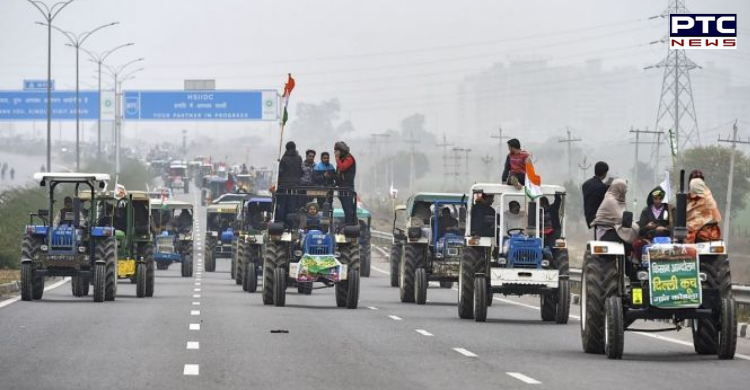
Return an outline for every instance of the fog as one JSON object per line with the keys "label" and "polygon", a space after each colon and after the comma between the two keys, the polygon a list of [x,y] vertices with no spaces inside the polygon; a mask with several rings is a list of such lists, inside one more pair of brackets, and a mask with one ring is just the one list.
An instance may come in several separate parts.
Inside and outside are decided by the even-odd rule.
{"label": "fog", "polygon": [[[562,182],[568,175],[565,144],[557,142],[567,129],[581,141],[574,144],[573,166],[606,158],[613,163],[613,172],[629,176],[633,158],[630,129],[655,128],[663,70],[643,70],[667,56],[666,44],[656,42],[667,34],[666,18],[648,19],[664,12],[668,1],[639,0],[633,1],[597,0],[561,1],[436,1],[432,0],[328,1],[290,0],[273,1],[217,0],[75,0],[53,23],[63,29],[81,32],[117,20],[121,24],[95,33],[84,47],[99,52],[130,41],[136,44],[114,54],[108,62],[115,66],[143,56],[145,69],[123,89],[182,89],[184,79],[216,79],[217,89],[282,89],[287,73],[293,73],[297,83],[290,102],[290,119],[286,139],[295,139],[301,148],[332,149],[333,142],[342,138],[351,143],[368,179],[375,178],[374,161],[409,149],[402,120],[416,114],[423,115],[425,135],[415,147],[429,158],[429,173],[419,179],[423,188],[436,190],[499,177],[498,140],[491,138],[502,126],[505,136],[518,137],[535,155],[545,182]],[[750,135],[750,42],[750,30],[739,16],[738,50],[691,50],[687,55],[703,68],[690,73],[702,145],[715,143],[719,134],[728,135],[734,120]],[[190,155],[202,154],[258,165],[273,165],[278,145],[278,123],[189,123],[127,122],[123,135],[126,145],[143,148],[148,144],[163,142],[181,143],[181,130],[186,129]],[[37,10],[24,0],[0,0],[0,90],[20,89],[23,79],[46,79],[46,29],[33,23],[41,19]],[[59,89],[73,89],[75,80],[74,51],[64,45],[64,37],[53,31],[53,76]],[[339,105],[328,128],[313,129],[298,116],[303,104],[317,105],[336,99]],[[748,13],[750,1],[687,1],[693,13]],[[0,123],[0,137],[44,137],[45,123]],[[468,168],[443,161],[442,136],[454,147],[468,149]],[[81,89],[93,89],[96,85],[94,64],[81,60]],[[74,122],[54,124],[54,141],[74,139]],[[95,123],[84,124],[83,141],[95,142]],[[393,130],[389,144],[374,143],[372,134]],[[376,192],[386,191],[392,174],[380,173]],[[644,145],[641,162],[653,161],[653,147]],[[577,180],[587,173],[576,168],[572,173]],[[446,181],[445,173],[455,173]]]}

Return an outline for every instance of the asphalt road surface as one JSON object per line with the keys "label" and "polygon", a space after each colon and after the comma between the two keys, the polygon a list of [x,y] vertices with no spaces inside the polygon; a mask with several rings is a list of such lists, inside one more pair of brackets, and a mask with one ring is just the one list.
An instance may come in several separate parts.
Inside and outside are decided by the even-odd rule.
{"label": "asphalt road surface", "polygon": [[[263,306],[260,293],[247,294],[229,278],[229,259],[218,259],[216,272],[203,272],[202,256],[196,255],[194,277],[180,278],[178,263],[157,274],[154,298],[135,299],[135,286],[121,281],[116,302],[93,303],[91,298],[72,298],[68,281],[50,285],[40,302],[0,302],[0,390],[92,389],[327,389],[515,389],[538,388],[561,389],[747,389],[750,382],[750,341],[740,339],[736,359],[722,362],[711,356],[694,354],[689,331],[662,333],[658,335],[627,333],[624,360],[611,362],[603,356],[582,353],[577,317],[579,308],[573,305],[571,320],[566,326],[540,322],[537,298],[496,298],[485,324],[457,318],[455,289],[429,288],[427,306],[399,303],[397,289],[389,287],[385,256],[375,250],[372,277],[362,279],[359,310],[336,309],[333,289],[317,289],[308,297],[289,290],[286,307]],[[204,237],[204,213],[198,212],[196,238]],[[200,254],[203,246],[197,239],[195,253]]]}

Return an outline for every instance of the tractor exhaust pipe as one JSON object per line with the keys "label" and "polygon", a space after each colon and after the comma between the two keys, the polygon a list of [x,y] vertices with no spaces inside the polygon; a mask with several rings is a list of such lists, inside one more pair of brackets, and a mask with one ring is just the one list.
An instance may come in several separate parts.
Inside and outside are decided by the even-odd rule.
{"label": "tractor exhaust pipe", "polygon": [[685,191],[685,171],[684,169],[680,171],[679,191],[676,196],[676,207],[674,211],[675,215],[674,217],[673,240],[678,243],[683,243],[685,238],[687,237],[686,216],[687,202],[687,194]]}

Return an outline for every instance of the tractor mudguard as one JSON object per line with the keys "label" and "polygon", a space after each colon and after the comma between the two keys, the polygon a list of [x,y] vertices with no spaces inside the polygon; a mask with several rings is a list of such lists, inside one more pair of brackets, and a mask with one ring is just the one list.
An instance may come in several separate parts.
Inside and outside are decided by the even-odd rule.
{"label": "tractor mudguard", "polygon": [[48,232],[48,228],[47,226],[39,225],[28,225],[27,224],[26,229],[27,234],[29,234],[37,236],[46,236]]}
{"label": "tractor mudguard", "polygon": [[96,226],[98,227],[92,227],[91,230],[91,237],[110,237],[114,235],[115,231],[113,227],[100,227]]}

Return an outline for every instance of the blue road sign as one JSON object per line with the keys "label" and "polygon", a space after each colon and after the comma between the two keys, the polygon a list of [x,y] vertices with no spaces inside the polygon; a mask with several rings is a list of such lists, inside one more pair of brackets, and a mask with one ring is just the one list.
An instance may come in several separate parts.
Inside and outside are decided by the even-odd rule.
{"label": "blue road sign", "polygon": [[278,96],[275,90],[216,91],[215,91],[194,91],[124,91],[124,120],[167,121],[251,121],[278,120]]}
{"label": "blue road sign", "polygon": [[[24,80],[23,83],[24,87],[22,88],[25,90],[47,90],[47,79],[44,80]],[[54,90],[55,88],[55,81],[51,79],[51,89]]]}
{"label": "blue road sign", "polygon": [[[45,120],[47,116],[47,91],[38,91],[0,91],[0,121]],[[52,120],[75,120],[75,108],[76,104],[75,91],[52,91]],[[99,97],[97,91],[79,91],[80,102],[79,107],[81,120],[97,120],[99,116]]]}

